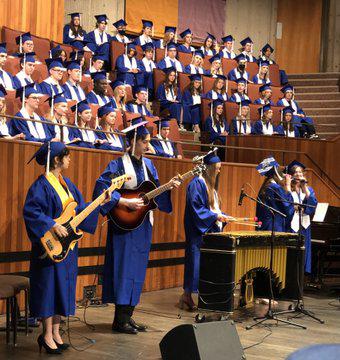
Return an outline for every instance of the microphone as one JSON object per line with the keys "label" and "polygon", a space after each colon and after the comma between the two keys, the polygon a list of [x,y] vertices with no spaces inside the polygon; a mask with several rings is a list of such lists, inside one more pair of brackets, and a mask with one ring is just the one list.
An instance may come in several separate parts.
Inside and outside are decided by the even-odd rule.
{"label": "microphone", "polygon": [[241,206],[243,201],[243,199],[246,195],[244,191],[244,187],[242,187],[241,190],[238,203],[238,206]]}

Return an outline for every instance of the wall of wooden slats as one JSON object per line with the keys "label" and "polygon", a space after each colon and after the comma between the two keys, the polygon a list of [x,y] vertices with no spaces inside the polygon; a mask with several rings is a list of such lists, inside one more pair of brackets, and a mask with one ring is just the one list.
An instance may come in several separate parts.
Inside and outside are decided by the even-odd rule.
{"label": "wall of wooden slats", "polygon": [[[0,253],[6,253],[26,251],[30,251],[30,243],[25,230],[22,214],[23,205],[28,188],[43,171],[34,161],[27,166],[27,162],[40,145],[0,139],[0,197],[1,201],[0,222]],[[242,207],[237,206],[240,189],[245,182],[251,183],[253,190],[247,186],[246,190],[249,194],[256,195],[263,180],[258,174],[254,165],[227,163],[223,163],[220,181],[220,195],[222,199],[222,209],[228,214],[235,216],[255,216],[255,205],[246,198]],[[90,200],[96,179],[105,168],[108,162],[118,156],[108,152],[72,148],[71,156],[71,167],[66,175],[76,184],[84,196],[86,200]],[[173,210],[172,215],[156,212],[152,244],[185,242],[183,222],[186,184],[179,189],[172,192]],[[178,286],[182,286],[183,274],[183,264],[148,268],[144,290],[148,291]],[[162,184],[176,174],[185,172],[193,167],[190,161],[158,158],[154,160]],[[333,205],[339,206],[340,202],[333,192],[314,171],[308,171],[308,179],[315,190],[319,201],[328,202]],[[80,248],[105,246],[106,224],[102,228],[101,240],[99,237],[100,229],[104,219],[101,218],[95,236],[85,235],[80,242]],[[14,262],[0,262],[0,273],[27,272],[29,267],[29,261],[18,261]],[[173,250],[163,250],[151,251],[150,260],[181,258],[185,255],[183,248]],[[94,266],[103,264],[103,256],[87,256],[79,258],[79,266]],[[77,298],[81,300],[83,285],[91,285],[94,281],[94,275],[82,275],[78,277]],[[228,229],[236,230],[243,227],[234,225]]]}

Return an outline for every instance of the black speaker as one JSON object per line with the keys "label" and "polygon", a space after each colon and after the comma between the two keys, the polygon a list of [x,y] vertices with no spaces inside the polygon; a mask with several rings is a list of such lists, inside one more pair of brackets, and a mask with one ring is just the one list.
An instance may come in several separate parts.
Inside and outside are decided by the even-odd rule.
{"label": "black speaker", "polygon": [[163,360],[237,360],[246,359],[237,332],[235,325],[233,321],[217,321],[198,324],[186,324],[180,325],[172,329],[164,336],[159,345]]}

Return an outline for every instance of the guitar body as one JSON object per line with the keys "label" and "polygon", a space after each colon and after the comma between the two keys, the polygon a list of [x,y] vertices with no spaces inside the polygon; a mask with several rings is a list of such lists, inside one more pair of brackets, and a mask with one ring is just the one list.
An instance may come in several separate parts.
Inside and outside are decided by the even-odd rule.
{"label": "guitar body", "polygon": [[[110,216],[115,225],[121,229],[129,231],[138,228],[143,222],[148,213],[152,210],[156,209],[157,205],[153,199],[149,200],[151,201],[145,202],[145,206],[140,209],[136,210],[131,210],[125,206],[118,205],[113,208],[110,212]],[[131,199],[134,198],[143,197],[147,193],[157,188],[154,183],[148,180],[143,182],[135,189],[120,189],[118,190],[123,198]]]}
{"label": "guitar body", "polygon": [[53,230],[47,231],[41,239],[41,243],[45,250],[48,256],[55,262],[60,262],[64,260],[68,254],[71,247],[73,245],[80,239],[82,238],[83,234],[82,232],[72,228],[70,223],[72,219],[76,216],[75,208],[77,207],[77,202],[72,201],[67,204],[64,211],[58,219],[54,219],[55,222],[66,227],[68,231],[68,236],[63,238],[59,238],[54,232]]}

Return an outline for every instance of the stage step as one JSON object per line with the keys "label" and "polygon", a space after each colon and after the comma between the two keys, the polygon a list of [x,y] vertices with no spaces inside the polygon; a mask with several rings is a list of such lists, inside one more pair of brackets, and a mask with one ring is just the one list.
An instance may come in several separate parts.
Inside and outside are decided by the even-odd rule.
{"label": "stage step", "polygon": [[294,79],[324,79],[333,78],[331,79],[338,78],[339,80],[340,76],[340,73],[338,72],[326,72],[324,73],[312,73],[294,74],[289,74],[288,76],[289,80]]}
{"label": "stage step", "polygon": [[322,79],[295,79],[289,80],[289,83],[295,87],[296,86],[309,86],[307,87],[314,86],[339,86],[339,78],[332,78],[326,79],[320,78]]}
{"label": "stage step", "polygon": [[311,92],[309,93],[296,93],[295,96],[296,101],[301,102],[299,101],[310,100],[318,100],[316,101],[323,100],[340,100],[340,93],[338,92],[317,92],[313,93]]}
{"label": "stage step", "polygon": [[328,93],[333,92],[331,93],[338,92],[339,92],[339,86],[334,85],[332,86],[294,86],[295,94],[308,93]]}
{"label": "stage step", "polygon": [[307,111],[308,115],[313,116],[318,115],[322,116],[320,115],[340,116],[340,108],[308,108]]}
{"label": "stage step", "polygon": [[303,109],[307,111],[308,108],[332,108],[330,109],[336,108],[340,108],[340,99],[338,100],[302,100],[298,102],[299,106]]}

